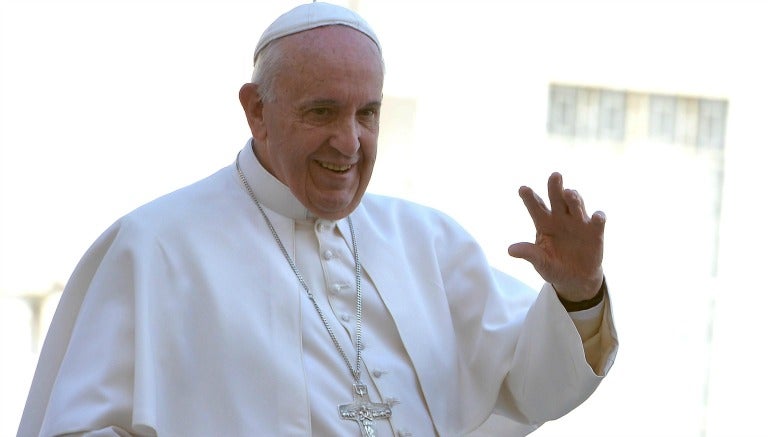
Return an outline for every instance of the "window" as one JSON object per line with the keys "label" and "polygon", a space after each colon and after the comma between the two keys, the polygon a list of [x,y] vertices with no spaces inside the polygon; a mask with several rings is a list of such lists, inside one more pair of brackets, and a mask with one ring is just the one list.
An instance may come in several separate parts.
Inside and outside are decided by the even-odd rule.
{"label": "window", "polygon": [[626,107],[626,93],[616,91],[602,90],[600,94],[599,116],[598,129],[598,138],[603,139],[620,141],[624,139],[625,129]]}
{"label": "window", "polygon": [[549,104],[549,113],[548,130],[550,133],[568,136],[574,136],[576,123],[576,111],[577,91],[575,87],[570,87],[554,85],[550,87]]}
{"label": "window", "polygon": [[720,100],[701,99],[699,102],[699,110],[697,140],[697,146],[701,148],[715,148],[720,149],[724,147],[725,127],[727,105],[726,101]]}
{"label": "window", "polygon": [[684,145],[704,149],[720,149],[724,147],[727,116],[727,101],[689,96],[654,94],[586,87],[551,84],[549,90],[548,131],[550,135],[578,140],[605,141],[651,140],[655,142]]}
{"label": "window", "polygon": [[650,139],[673,143],[675,139],[676,117],[676,98],[672,96],[651,95],[649,99],[648,126],[648,136]]}
{"label": "window", "polygon": [[549,104],[548,132],[555,135],[585,139],[618,140],[624,140],[626,109],[626,96],[625,92],[586,87],[577,87],[558,85],[552,85],[550,89]]}

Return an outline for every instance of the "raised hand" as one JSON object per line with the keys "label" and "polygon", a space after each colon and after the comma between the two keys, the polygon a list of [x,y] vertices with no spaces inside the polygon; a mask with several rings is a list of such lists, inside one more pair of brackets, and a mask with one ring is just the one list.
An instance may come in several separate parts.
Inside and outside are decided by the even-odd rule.
{"label": "raised hand", "polygon": [[562,176],[558,173],[553,173],[548,180],[548,194],[551,207],[551,211],[544,202],[531,188],[524,186],[520,188],[519,193],[534,223],[536,230],[536,243],[521,242],[510,245],[508,249],[509,255],[529,261],[544,280],[551,283],[561,298],[575,302],[590,299],[598,293],[603,280],[602,262],[603,252],[603,236],[605,224],[605,215],[600,210],[588,217],[582,198],[577,191],[563,188]]}

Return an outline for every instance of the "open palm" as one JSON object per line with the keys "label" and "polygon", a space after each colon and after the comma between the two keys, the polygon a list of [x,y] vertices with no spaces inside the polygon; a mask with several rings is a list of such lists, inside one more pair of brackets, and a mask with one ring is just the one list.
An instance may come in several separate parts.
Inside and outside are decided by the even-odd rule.
{"label": "open palm", "polygon": [[605,224],[605,214],[599,211],[587,216],[583,200],[577,191],[563,188],[562,176],[558,173],[553,173],[548,180],[548,193],[551,210],[531,188],[524,186],[520,188],[519,193],[534,223],[536,230],[536,243],[521,242],[510,245],[508,251],[511,256],[529,261],[544,280],[551,283],[562,298],[571,301],[580,301],[589,299],[596,295],[603,281],[602,261],[603,253],[603,236]]}

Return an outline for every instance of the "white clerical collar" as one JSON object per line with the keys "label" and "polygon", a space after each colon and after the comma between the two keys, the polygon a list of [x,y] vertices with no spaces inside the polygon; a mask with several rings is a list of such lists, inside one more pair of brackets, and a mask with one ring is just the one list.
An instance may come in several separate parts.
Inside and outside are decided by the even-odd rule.
{"label": "white clerical collar", "polygon": [[253,189],[258,199],[265,207],[282,215],[296,220],[305,221],[309,220],[313,221],[317,218],[294,196],[290,189],[266,170],[257,159],[253,150],[251,138],[239,154],[240,167],[248,183]]}

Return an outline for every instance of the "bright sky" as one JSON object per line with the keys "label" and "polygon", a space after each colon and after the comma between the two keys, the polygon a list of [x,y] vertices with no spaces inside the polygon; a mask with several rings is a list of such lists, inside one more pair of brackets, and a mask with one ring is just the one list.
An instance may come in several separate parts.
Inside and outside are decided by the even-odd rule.
{"label": "bright sky", "polygon": [[[250,77],[250,55],[261,32],[276,15],[299,1],[129,1],[125,0],[81,1],[0,0],[0,295],[44,291],[65,280],[88,245],[119,216],[160,195],[198,179],[231,162],[249,134],[236,96],[240,85]],[[759,214],[742,214],[741,203],[754,202],[750,179],[764,171],[766,138],[764,116],[766,66],[758,61],[768,39],[763,2],[705,1],[425,1],[359,0],[360,10],[378,32],[387,62],[386,95],[420,99],[414,150],[399,151],[379,168],[377,188],[432,203],[464,221],[484,244],[497,240],[497,227],[483,224],[515,218],[522,210],[518,204],[480,211],[466,206],[510,196],[522,182],[541,188],[552,164],[562,165],[580,183],[575,157],[549,157],[537,153],[549,81],[565,81],[585,85],[730,98],[732,150],[757,148],[730,156],[727,184],[732,187],[724,220],[733,222],[722,250],[742,254],[739,244],[754,235],[748,225],[760,226]],[[604,206],[620,211],[624,203],[655,202],[626,216],[642,227],[643,215],[675,215],[685,198],[665,194],[665,181],[654,180],[656,162],[641,160],[631,174],[620,174],[618,166],[604,170],[613,177],[592,185],[597,207],[617,197],[622,200]],[[631,349],[632,339],[642,344],[644,332],[630,330],[628,319],[648,322],[625,306],[626,362],[658,359]],[[659,268],[648,258],[625,262],[614,258],[630,279]],[[653,230],[664,252],[679,251],[673,230]],[[609,189],[622,178],[633,178],[635,197],[618,196]],[[641,254],[653,254],[653,241],[633,227],[626,232],[634,234]],[[674,338],[657,349],[674,353],[687,338]],[[626,401],[638,408],[656,394],[646,393]],[[623,226],[618,217],[609,213],[609,232]],[[531,229],[522,216],[520,238],[530,238]],[[742,276],[735,264],[723,264],[734,278]],[[605,388],[607,394],[620,395],[626,385]],[[647,378],[658,378],[670,369],[661,367]],[[473,181],[483,188],[484,197],[471,188]],[[412,191],[398,193],[399,188],[416,184]],[[765,212],[762,201],[750,207]],[[687,428],[684,435],[701,435]],[[639,385],[634,374],[625,377]],[[638,264],[641,272],[628,271]]]}

